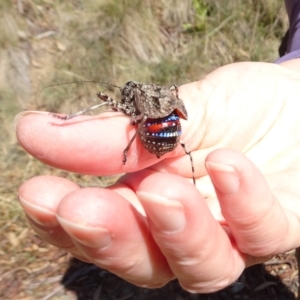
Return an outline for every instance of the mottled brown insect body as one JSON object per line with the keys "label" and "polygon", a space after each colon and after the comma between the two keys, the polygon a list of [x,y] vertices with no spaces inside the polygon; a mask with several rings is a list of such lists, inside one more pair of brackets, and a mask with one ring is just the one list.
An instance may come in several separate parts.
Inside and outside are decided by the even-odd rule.
{"label": "mottled brown insect body", "polygon": [[[184,144],[180,142],[181,128],[180,118],[187,120],[188,116],[186,109],[183,102],[178,96],[178,90],[176,86],[169,88],[154,84],[146,84],[133,81],[128,81],[123,88],[119,87],[121,95],[121,101],[116,101],[104,93],[98,91],[97,95],[104,103],[98,104],[86,109],[64,117],[56,116],[62,119],[66,120],[77,116],[100,107],[104,105],[109,106],[115,111],[119,111],[131,117],[131,124],[138,125],[136,132],[123,152],[123,165],[127,160],[127,153],[131,146],[137,135],[139,135],[143,145],[149,152],[154,154],[159,158],[166,153],[173,151],[179,142],[186,153],[190,158],[194,185],[195,184],[194,167],[191,153],[186,148]],[[118,86],[103,82],[99,82],[114,87]]]}

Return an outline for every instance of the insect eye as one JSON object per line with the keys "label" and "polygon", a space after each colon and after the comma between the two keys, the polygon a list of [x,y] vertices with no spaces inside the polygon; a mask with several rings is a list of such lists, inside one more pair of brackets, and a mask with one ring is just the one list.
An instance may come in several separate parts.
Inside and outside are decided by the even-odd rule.
{"label": "insect eye", "polygon": [[124,89],[129,88],[133,88],[137,86],[137,84],[133,81],[128,81],[125,85],[123,89],[126,88]]}
{"label": "insect eye", "polygon": [[133,81],[128,81],[124,86],[121,91],[122,94],[127,97],[132,98],[133,96],[133,89],[138,85]]}

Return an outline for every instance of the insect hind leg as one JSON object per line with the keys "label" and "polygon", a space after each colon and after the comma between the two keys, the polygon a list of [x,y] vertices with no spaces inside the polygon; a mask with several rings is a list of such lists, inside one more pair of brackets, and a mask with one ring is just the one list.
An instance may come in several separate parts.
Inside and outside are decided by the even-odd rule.
{"label": "insect hind leg", "polygon": [[77,112],[73,114],[71,114],[64,116],[60,116],[56,114],[53,114],[54,117],[64,120],[67,120],[78,116],[83,114],[87,112],[98,108],[102,106],[109,105],[106,103],[103,103],[95,105],[83,110]]}
{"label": "insect hind leg", "polygon": [[97,92],[97,97],[101,99],[103,102],[99,104],[97,104],[86,109],[76,112],[76,113],[64,116],[60,116],[56,114],[54,114],[54,117],[61,119],[66,120],[76,117],[92,110],[94,110],[102,106],[109,106],[113,108],[114,110],[119,111],[124,111],[124,107],[121,104],[105,94],[101,92]]}
{"label": "insect hind leg", "polygon": [[190,158],[192,173],[193,184],[196,185],[195,175],[194,166],[193,158],[191,152],[192,151],[189,151],[184,143],[180,142],[180,144],[184,150],[185,152]]}

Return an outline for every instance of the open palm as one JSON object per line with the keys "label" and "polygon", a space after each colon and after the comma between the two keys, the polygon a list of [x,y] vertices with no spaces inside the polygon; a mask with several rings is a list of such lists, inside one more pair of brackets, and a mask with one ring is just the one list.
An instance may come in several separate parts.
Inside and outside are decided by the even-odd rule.
{"label": "open palm", "polygon": [[126,173],[116,184],[106,189],[98,188],[81,188],[66,179],[47,176],[35,177],[24,183],[19,190],[19,198],[33,228],[47,241],[72,253],[79,258],[94,263],[115,273],[134,284],[147,287],[159,287],[176,277],[184,288],[192,292],[211,292],[222,288],[234,282],[246,266],[266,260],[273,255],[299,246],[300,178],[300,123],[298,98],[300,94],[300,76],[289,67],[263,63],[238,63],[219,68],[202,80],[179,87],[179,96],[184,102],[188,112],[188,121],[182,121],[183,133],[182,140],[192,152],[195,166],[197,189],[189,182],[192,175],[189,159],[180,146],[159,160],[144,149],[137,138],[129,151],[127,164],[122,166],[122,152],[136,129],[129,124],[129,118],[119,113],[105,113],[98,116],[83,116],[65,121],[58,120],[47,114],[26,114],[18,117],[17,136],[24,149],[37,158],[52,166],[71,171],[88,174],[103,175]]}

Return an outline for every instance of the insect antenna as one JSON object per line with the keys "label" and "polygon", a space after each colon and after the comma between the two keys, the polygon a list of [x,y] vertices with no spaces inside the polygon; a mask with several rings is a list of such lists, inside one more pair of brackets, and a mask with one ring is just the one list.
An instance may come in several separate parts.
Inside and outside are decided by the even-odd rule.
{"label": "insect antenna", "polygon": [[122,88],[116,85],[109,83],[101,81],[91,80],[83,80],[79,81],[73,81],[58,83],[49,85],[43,88],[41,91],[42,92],[46,89],[52,87],[64,85],[69,84],[84,83],[88,82],[102,84],[112,87],[117,88],[121,90]]}

